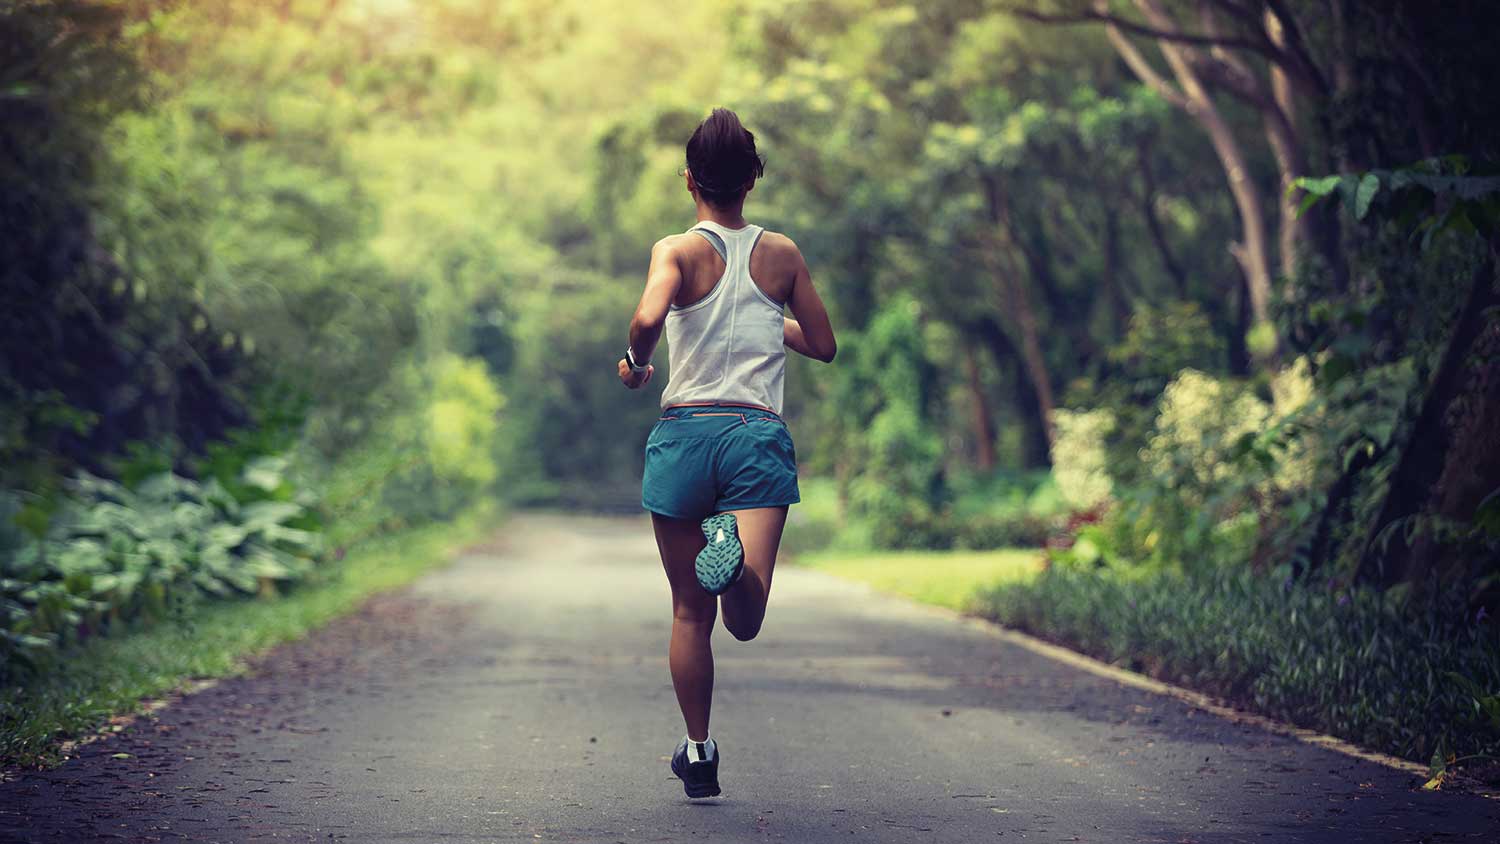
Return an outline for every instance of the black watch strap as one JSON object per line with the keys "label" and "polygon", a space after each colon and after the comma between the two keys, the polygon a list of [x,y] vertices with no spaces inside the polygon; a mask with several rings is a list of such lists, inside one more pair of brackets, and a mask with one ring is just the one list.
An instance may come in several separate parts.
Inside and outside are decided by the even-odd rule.
{"label": "black watch strap", "polygon": [[647,364],[638,364],[635,359],[631,346],[628,344],[625,354],[625,359],[629,368],[634,372],[644,371],[647,367]]}

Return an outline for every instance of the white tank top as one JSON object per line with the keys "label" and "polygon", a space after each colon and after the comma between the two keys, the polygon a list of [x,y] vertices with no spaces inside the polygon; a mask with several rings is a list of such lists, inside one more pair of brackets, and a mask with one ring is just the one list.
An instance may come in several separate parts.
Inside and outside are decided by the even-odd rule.
{"label": "white tank top", "polygon": [[785,359],[784,334],[784,304],[772,300],[752,280],[749,270],[750,256],[764,229],[753,224],[734,230],[710,221],[702,221],[689,230],[707,239],[725,261],[725,271],[715,286],[705,297],[685,307],[671,306],[665,324],[668,353],[669,380],[661,398],[662,406],[702,402],[744,403],[770,408],[780,414],[783,397]]}

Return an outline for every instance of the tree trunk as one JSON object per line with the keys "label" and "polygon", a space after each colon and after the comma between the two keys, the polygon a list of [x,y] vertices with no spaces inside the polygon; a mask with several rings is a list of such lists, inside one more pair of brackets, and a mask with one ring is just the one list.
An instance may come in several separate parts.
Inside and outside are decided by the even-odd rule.
{"label": "tree trunk", "polygon": [[[1278,188],[1279,254],[1283,278],[1290,280],[1296,277],[1298,243],[1311,241],[1309,227],[1311,218],[1297,216],[1298,203],[1293,189],[1295,180],[1307,174],[1302,144],[1296,129],[1296,107],[1290,82],[1284,70],[1273,62],[1270,67],[1272,98],[1261,111],[1267,137],[1277,164],[1279,180]],[[1265,13],[1265,28],[1272,42],[1285,49],[1286,38],[1279,19],[1268,9]]]}
{"label": "tree trunk", "polygon": [[[1448,474],[1460,475],[1477,467],[1450,464],[1458,462],[1495,460],[1492,444],[1487,452],[1468,440],[1474,438],[1494,438],[1493,430],[1470,431],[1472,424],[1452,432],[1446,418],[1456,399],[1479,400],[1479,410],[1465,415],[1470,423],[1487,414],[1493,415],[1494,384],[1476,397],[1466,396],[1466,372],[1474,350],[1493,328],[1493,318],[1485,313],[1500,302],[1495,283],[1495,250],[1500,243],[1491,243],[1489,252],[1476,271],[1471,291],[1457,318],[1457,322],[1398,461],[1389,478],[1385,500],[1367,532],[1358,572],[1361,577],[1388,586],[1405,580],[1420,585],[1430,570],[1434,551],[1430,543],[1409,545],[1400,529],[1387,538],[1382,536],[1395,522],[1423,515],[1435,499],[1441,506],[1445,493],[1440,483]],[[1475,493],[1470,483],[1462,483],[1456,493],[1461,498],[1475,494],[1482,496],[1488,490]],[[1449,502],[1449,510],[1461,510],[1465,501]]]}
{"label": "tree trunk", "polygon": [[1237,377],[1246,377],[1250,375],[1253,362],[1246,341],[1247,333],[1252,322],[1252,318],[1248,304],[1248,293],[1243,279],[1237,279],[1238,283],[1232,293],[1232,315],[1234,330],[1229,334],[1227,346],[1228,368],[1231,374]]}
{"label": "tree trunk", "polygon": [[[1189,114],[1205,131],[1226,175],[1241,223],[1242,241],[1229,247],[1245,276],[1251,312],[1256,326],[1269,323],[1269,308],[1272,286],[1268,239],[1263,201],[1251,178],[1248,161],[1231,129],[1217,108],[1190,62],[1187,48],[1165,39],[1156,42],[1180,86],[1177,90],[1157,72],[1116,25],[1108,24],[1105,31],[1121,57],[1142,81]],[[1160,29],[1175,31],[1177,27],[1153,0],[1136,0],[1136,5]],[[1108,12],[1107,0],[1099,0],[1096,7]]]}
{"label": "tree trunk", "polygon": [[1048,433],[1050,418],[1044,414],[1038,397],[1039,393],[1012,339],[996,320],[990,317],[981,317],[970,324],[967,333],[980,338],[990,350],[997,366],[1013,365],[1016,375],[1011,379],[1014,389],[1015,407],[1025,429],[1023,440],[1023,463],[1028,468],[1050,468],[1050,440]]}
{"label": "tree trunk", "polygon": [[1137,155],[1142,182],[1143,193],[1142,200],[1142,212],[1163,267],[1172,279],[1179,298],[1186,301],[1189,297],[1186,275],[1172,253],[1158,214],[1155,205],[1157,190],[1155,179],[1149,159],[1149,150],[1146,142],[1143,138],[1137,145]]}
{"label": "tree trunk", "polygon": [[[1429,507],[1430,514],[1449,523],[1472,525],[1480,503],[1500,488],[1500,382],[1500,319],[1490,316],[1473,345],[1460,398],[1464,411],[1460,414],[1450,413],[1449,447]],[[1430,532],[1419,534],[1413,542],[1407,567],[1408,580],[1425,583],[1433,573],[1439,582],[1472,582],[1489,571],[1500,570],[1500,560],[1484,558],[1481,550],[1442,542]],[[1491,303],[1497,301],[1492,290]]]}
{"label": "tree trunk", "polygon": [[1011,315],[1020,338],[1020,357],[1034,390],[1050,452],[1055,434],[1053,422],[1055,405],[1050,375],[1041,344],[1039,324],[1027,284],[1013,254],[1002,248],[1007,240],[1019,250],[1034,276],[1048,273],[1044,263],[1034,258],[1025,247],[1023,233],[1018,231],[1004,196],[994,179],[984,179],[986,194],[996,231],[995,243],[985,254],[995,276],[997,290],[1002,298],[1005,312]]}
{"label": "tree trunk", "polygon": [[995,440],[995,430],[989,407],[985,397],[976,352],[972,343],[964,343],[964,354],[970,398],[972,403],[972,418],[974,430],[976,466],[983,472],[993,471],[996,465]]}
{"label": "tree trunk", "polygon": [[[986,179],[985,184],[993,222],[1003,227],[1002,233],[1024,258],[1027,273],[1041,291],[1042,299],[1051,313],[1066,313],[1071,309],[1062,288],[1054,274],[1049,259],[1052,251],[1040,223],[1029,231],[1013,214],[1008,198],[994,179]],[[1076,360],[1085,361],[1097,357],[1098,351],[1086,320],[1064,320],[1057,328],[1065,332]],[[1022,285],[1020,267],[1010,266],[1008,273]]]}
{"label": "tree trunk", "polygon": [[[1129,306],[1126,295],[1122,288],[1119,266],[1119,226],[1117,216],[1106,208],[1102,224],[1104,231],[1104,250],[1101,282],[1106,294],[1112,326],[1119,334],[1123,334],[1130,315]],[[1111,337],[1111,341],[1118,337],[1117,333]]]}
{"label": "tree trunk", "polygon": [[1020,349],[1022,362],[1034,391],[1049,451],[1055,442],[1054,414],[1055,404],[1050,375],[1041,347],[1038,326],[1024,282],[1013,278],[1007,283],[1007,274],[1000,273],[1001,288],[1009,288],[1007,297],[1021,337]]}
{"label": "tree trunk", "polygon": [[[1296,177],[1309,175],[1305,147],[1297,128],[1298,118],[1295,89],[1284,68],[1272,62],[1271,67],[1271,104],[1262,108],[1265,118],[1267,136],[1278,164],[1280,178],[1279,193],[1280,244],[1283,272],[1287,279],[1295,278],[1298,242],[1312,246],[1325,264],[1337,290],[1346,289],[1348,272],[1346,258],[1341,249],[1340,220],[1332,204],[1324,203],[1299,217],[1292,187]],[[1265,29],[1272,42],[1283,49],[1288,47],[1288,38],[1280,17],[1268,9],[1265,15]]]}

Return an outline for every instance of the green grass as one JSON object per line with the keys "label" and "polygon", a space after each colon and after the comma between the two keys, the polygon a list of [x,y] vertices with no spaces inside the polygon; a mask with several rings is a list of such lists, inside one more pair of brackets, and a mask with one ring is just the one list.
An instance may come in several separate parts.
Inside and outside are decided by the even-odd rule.
{"label": "green grass", "polygon": [[782,540],[782,548],[786,553],[797,554],[817,552],[828,548],[835,543],[843,525],[835,480],[827,478],[809,477],[799,480],[801,502],[790,509]]}
{"label": "green grass", "polygon": [[1141,567],[1104,567],[1057,564],[1025,582],[996,583],[984,592],[974,609],[980,615],[1135,671],[1225,698],[1275,718],[1334,735],[1413,761],[1427,762],[1435,755],[1500,757],[1500,629],[1469,611],[1464,594],[1442,594],[1427,606],[1365,588],[1335,589],[1321,583],[1278,579],[1248,571],[1185,573]]}
{"label": "green grass", "polygon": [[981,590],[1003,583],[1025,583],[1035,578],[1041,569],[1041,552],[1036,549],[1005,549],[992,551],[819,552],[796,557],[796,563],[843,578],[867,584],[880,591],[901,595],[922,602],[961,611],[972,609]]}
{"label": "green grass", "polygon": [[121,635],[92,640],[63,655],[58,664],[36,678],[0,691],[0,765],[26,767],[56,763],[60,741],[95,731],[113,715],[137,710],[143,699],[169,692],[190,679],[224,677],[244,671],[247,658],[278,644],[295,639],[356,608],[371,595],[403,585],[449,558],[457,546],[477,538],[493,526],[499,510],[492,504],[482,504],[451,522],[432,524],[362,541],[333,569],[334,575],[324,582],[307,584],[279,598],[204,603],[191,610],[183,620]]}

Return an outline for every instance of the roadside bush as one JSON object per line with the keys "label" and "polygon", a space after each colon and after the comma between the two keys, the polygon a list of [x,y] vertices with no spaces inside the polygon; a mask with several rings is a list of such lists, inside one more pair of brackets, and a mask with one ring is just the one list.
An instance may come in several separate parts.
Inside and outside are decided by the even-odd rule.
{"label": "roadside bush", "polygon": [[453,517],[476,498],[488,494],[502,471],[498,461],[500,412],[507,401],[481,361],[456,355],[441,355],[422,367],[413,362],[395,372],[381,394],[370,401],[381,412],[361,441],[315,471],[323,485],[323,499],[343,542],[362,535]]}
{"label": "roadside bush", "polygon": [[944,531],[950,535],[952,548],[977,550],[1025,547],[1040,548],[1061,525],[1069,507],[1052,475],[1045,472],[1000,472],[955,474],[949,484],[953,496],[938,518]]}
{"label": "roadside bush", "polygon": [[1322,404],[1316,401],[1308,362],[1300,359],[1269,379],[1269,402],[1249,381],[1212,375],[1185,368],[1164,388],[1150,432],[1128,471],[1119,470],[1106,456],[1105,444],[1115,424],[1108,410],[1061,413],[1054,457],[1058,486],[1080,510],[1094,509],[1107,500],[1113,505],[1103,523],[1087,530],[1085,549],[1113,560],[1206,568],[1283,558],[1296,530],[1313,512],[1321,442],[1306,434],[1323,425]]}
{"label": "roadside bush", "polygon": [[[828,546],[848,550],[941,550],[945,549],[986,550],[1006,548],[1040,548],[1063,525],[1068,508],[1052,478],[1044,473],[995,472],[954,474],[946,485],[944,498],[934,503],[904,504],[901,497],[891,493],[887,508],[877,511],[867,508],[842,518],[836,501],[836,486],[815,478],[804,482],[804,505],[793,508],[787,530],[798,550],[817,550]],[[797,511],[805,508],[817,511],[801,517]]]}
{"label": "roadside bush", "polygon": [[1106,409],[1079,411],[1059,409],[1054,413],[1057,435],[1052,451],[1054,481],[1062,499],[1075,510],[1093,510],[1108,501],[1113,488],[1108,469],[1106,442],[1115,425],[1114,414]]}
{"label": "roadside bush", "polygon": [[1320,584],[1226,569],[1195,575],[1154,569],[1056,563],[1031,582],[1002,584],[982,593],[977,605],[987,617],[1152,676],[1252,705],[1263,713],[1424,763],[1434,755],[1500,754],[1500,629],[1492,619],[1467,613],[1461,596],[1446,596],[1430,606],[1410,607],[1399,595],[1362,588],[1336,589]]}
{"label": "roadside bush", "polygon": [[67,495],[42,538],[11,536],[16,545],[0,561],[0,677],[43,664],[60,645],[140,619],[156,619],[198,598],[268,593],[310,575],[321,555],[320,526],[306,496],[294,494],[284,476],[286,460],[270,456],[248,463],[239,479],[240,498],[215,479],[200,483],[167,472],[152,476],[134,488],[83,473],[68,482]]}
{"label": "roadside bush", "polygon": [[970,550],[987,550],[1007,548],[1041,548],[1058,526],[1058,519],[1027,512],[1016,512],[1005,514],[986,514],[963,518],[949,516],[950,522],[947,528],[952,537],[952,547]]}

